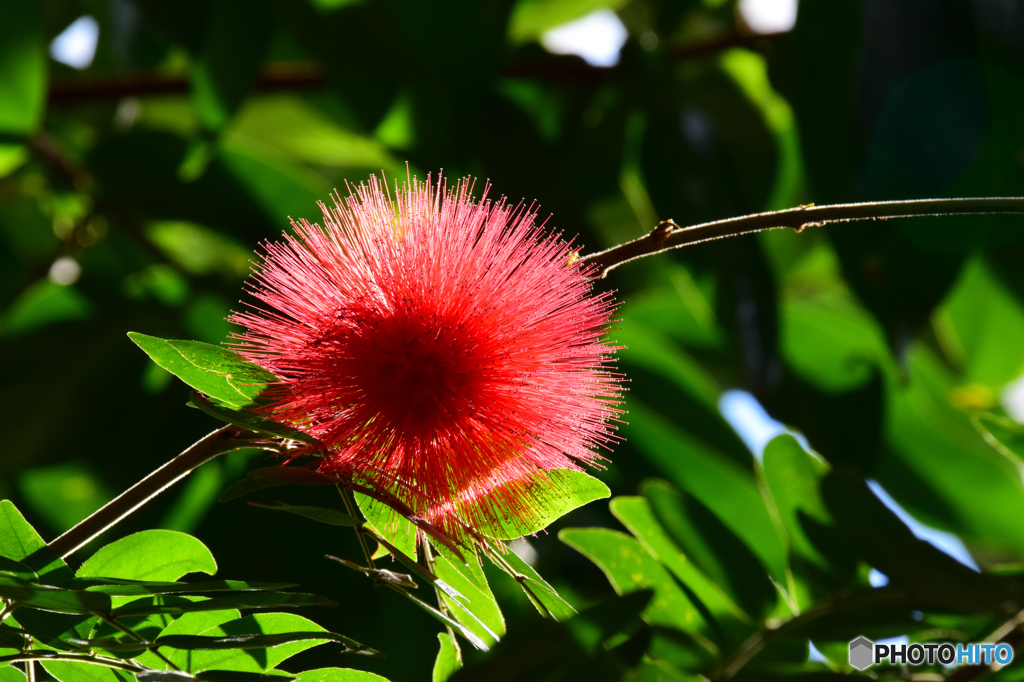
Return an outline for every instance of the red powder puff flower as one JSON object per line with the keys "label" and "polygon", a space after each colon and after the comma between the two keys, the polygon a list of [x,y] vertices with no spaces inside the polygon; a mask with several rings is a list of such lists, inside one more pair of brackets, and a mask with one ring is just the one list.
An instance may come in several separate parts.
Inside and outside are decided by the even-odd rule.
{"label": "red powder puff flower", "polygon": [[267,307],[234,314],[230,320],[248,330],[236,339],[239,353],[280,378],[264,394],[263,414],[318,438],[329,449],[318,468],[390,494],[444,532],[459,538],[499,513],[507,523],[527,525],[539,502],[531,496],[539,472],[597,463],[603,458],[593,448],[611,444],[622,379],[613,372],[613,348],[603,339],[614,305],[609,294],[592,295],[589,271],[575,263],[570,245],[535,226],[536,210],[485,199],[473,200],[471,182],[435,185],[413,180],[392,197],[375,177],[342,202],[336,195],[333,208],[321,204],[325,228],[301,220],[283,242],[265,244],[266,253],[247,289]]}

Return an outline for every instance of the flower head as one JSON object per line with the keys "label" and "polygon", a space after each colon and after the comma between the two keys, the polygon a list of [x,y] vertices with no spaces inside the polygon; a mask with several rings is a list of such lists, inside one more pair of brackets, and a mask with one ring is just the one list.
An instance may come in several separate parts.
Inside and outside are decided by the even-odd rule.
{"label": "flower head", "polygon": [[375,177],[329,208],[323,204],[324,228],[301,220],[282,242],[266,244],[264,259],[249,284],[249,291],[264,304],[230,318],[247,330],[238,337],[238,352],[280,379],[265,392],[264,415],[317,437],[328,448],[319,468],[388,493],[443,531],[457,537],[499,513],[507,522],[529,521],[532,483],[548,469],[574,469],[603,459],[593,448],[611,444],[622,380],[613,370],[613,351],[603,334],[615,306],[609,294],[592,294],[589,273],[575,259],[569,244],[537,227],[534,207],[512,207],[503,200],[473,199],[468,180],[451,187],[412,180],[392,196]]}

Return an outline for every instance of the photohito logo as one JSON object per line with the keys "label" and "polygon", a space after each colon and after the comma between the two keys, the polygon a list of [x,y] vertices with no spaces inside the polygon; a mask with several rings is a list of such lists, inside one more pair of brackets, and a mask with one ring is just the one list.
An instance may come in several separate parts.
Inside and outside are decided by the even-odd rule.
{"label": "photohito logo", "polygon": [[895,664],[921,665],[939,663],[945,666],[960,665],[990,665],[994,663],[1004,666],[1013,661],[1014,649],[1008,643],[990,643],[954,644],[949,642],[904,644],[900,643],[878,644],[862,636],[849,643],[849,663],[855,668],[862,671],[873,665],[884,663]]}

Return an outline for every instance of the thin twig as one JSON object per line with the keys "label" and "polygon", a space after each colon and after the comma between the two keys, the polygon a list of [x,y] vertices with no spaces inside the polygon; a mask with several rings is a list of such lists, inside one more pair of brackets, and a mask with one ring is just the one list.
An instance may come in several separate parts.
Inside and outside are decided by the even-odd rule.
{"label": "thin twig", "polygon": [[[1003,624],[987,641],[997,644],[1009,644],[1015,652],[1024,642],[1024,611],[1020,611],[1016,617]],[[969,682],[983,674],[992,671],[992,665],[968,665],[959,668],[947,677],[945,682]]]}
{"label": "thin twig", "polygon": [[110,625],[120,630],[146,648],[146,650],[158,657],[174,671],[182,671],[179,667],[159,651],[159,647],[138,633],[119,622],[115,617],[106,617],[100,616],[104,621]]}
{"label": "thin twig", "polygon": [[[362,515],[356,508],[351,491],[339,484],[336,487],[344,502],[348,515],[354,518],[359,519]],[[368,546],[361,526],[355,526],[354,529],[368,567],[371,571],[376,569],[372,554]]]}
{"label": "thin twig", "polygon": [[48,544],[48,548],[64,559],[203,464],[230,451],[253,446],[253,442],[244,438],[248,430],[229,424],[211,433],[165,464],[72,528]]}
{"label": "thin twig", "polygon": [[134,665],[121,660],[92,655],[47,651],[31,651],[5,656],[0,656],[0,663],[44,661],[58,661],[91,663],[136,673],[147,672],[149,669],[139,665]]}
{"label": "thin twig", "polygon": [[663,221],[651,232],[643,237],[581,258],[579,262],[585,266],[596,266],[594,277],[603,278],[613,268],[635,259],[688,245],[772,229],[788,227],[801,231],[808,227],[818,227],[829,223],[911,217],[989,214],[1024,214],[1024,197],[991,197],[871,202],[820,206],[809,205],[778,211],[754,214],[686,227],[681,227],[670,220]]}

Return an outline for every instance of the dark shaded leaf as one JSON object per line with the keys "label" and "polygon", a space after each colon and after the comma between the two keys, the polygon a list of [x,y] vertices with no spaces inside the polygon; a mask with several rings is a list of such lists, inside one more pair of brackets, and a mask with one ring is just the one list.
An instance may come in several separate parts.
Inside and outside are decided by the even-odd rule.
{"label": "dark shaded leaf", "polygon": [[114,596],[139,596],[153,594],[199,594],[211,592],[240,591],[277,591],[298,586],[290,583],[267,583],[240,581],[203,581],[190,583],[172,582],[141,582],[115,581],[107,582],[102,577],[69,581],[66,586],[70,588],[84,589],[90,592],[98,592]]}
{"label": "dark shaded leaf", "polygon": [[118,617],[123,616],[153,614],[173,614],[230,609],[296,608],[310,606],[337,606],[335,602],[319,596],[301,593],[263,593],[256,592],[222,597],[191,603],[160,603],[159,599],[140,599],[114,609],[114,615]]}
{"label": "dark shaded leaf", "polygon": [[158,646],[164,646],[177,649],[196,650],[250,649],[275,647],[286,643],[313,640],[338,642],[345,645],[346,651],[380,657],[384,657],[380,653],[361,644],[343,635],[322,631],[313,632],[295,632],[276,634],[250,634],[221,637],[190,635],[168,635],[157,638],[154,643]]}
{"label": "dark shaded leaf", "polygon": [[333,485],[338,483],[338,478],[307,469],[280,466],[260,468],[252,470],[247,473],[247,478],[237,482],[224,491],[219,498],[221,502],[229,501],[256,491],[268,488],[287,485]]}
{"label": "dark shaded leaf", "polygon": [[75,590],[70,590],[32,583],[12,576],[0,574],[0,596],[21,606],[67,614],[102,614],[110,612],[111,604],[109,596],[101,594]]}
{"label": "dark shaded leaf", "polygon": [[255,432],[286,439],[299,441],[315,445],[320,445],[316,439],[302,432],[258,416],[248,411],[231,409],[218,404],[205,398],[200,394],[192,391],[188,405],[222,421],[249,429]]}
{"label": "dark shaded leaf", "polygon": [[249,502],[251,506],[267,509],[284,511],[330,525],[355,527],[361,525],[362,521],[337,510],[310,506],[295,506],[282,503],[271,505]]}

